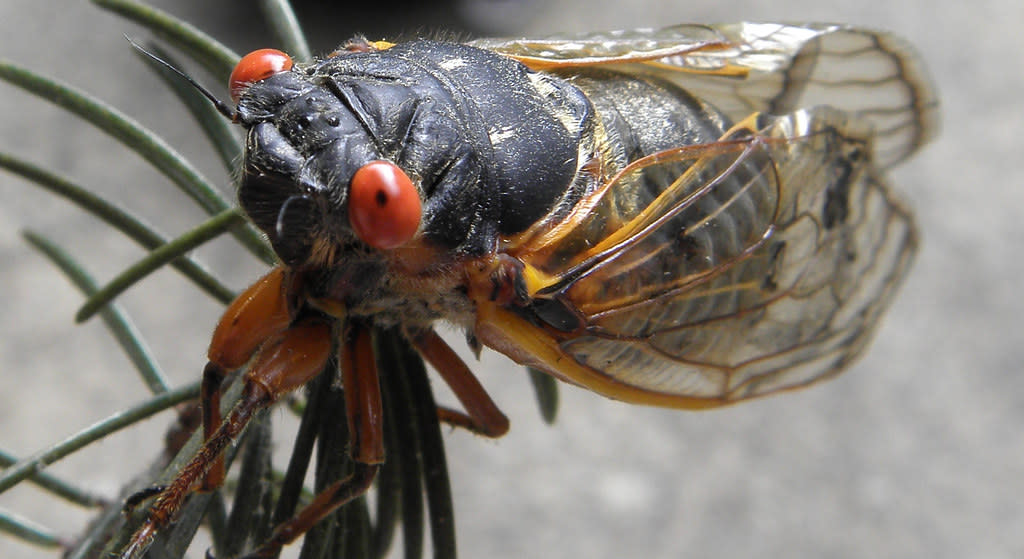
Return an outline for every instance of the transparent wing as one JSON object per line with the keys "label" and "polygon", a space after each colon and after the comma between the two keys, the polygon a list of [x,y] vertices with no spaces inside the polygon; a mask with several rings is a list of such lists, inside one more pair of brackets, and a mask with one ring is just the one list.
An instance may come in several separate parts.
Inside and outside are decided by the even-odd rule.
{"label": "transparent wing", "polygon": [[[477,334],[483,342],[516,359],[614,398],[657,405],[692,407],[720,405],[806,384],[838,372],[861,352],[906,271],[916,243],[912,219],[890,195],[871,159],[870,132],[833,109],[821,107],[779,117],[753,114],[714,144],[675,149],[635,161],[561,223],[510,242],[508,253],[527,265],[531,291],[560,317],[572,316],[579,327],[558,327],[572,321],[553,321],[540,329],[481,300]],[[661,184],[660,195],[637,205],[634,189]]]}
{"label": "transparent wing", "polygon": [[[728,38],[712,26],[696,24],[683,24],[658,30],[646,29],[589,32],[582,34],[510,39],[488,38],[475,40],[470,43],[475,46],[492,50],[515,58],[534,69],[546,69],[645,61],[704,51],[733,48]],[[720,70],[720,63],[707,69]]]}
{"label": "transparent wing", "polygon": [[754,112],[783,114],[820,105],[830,105],[873,126],[876,138],[873,145],[875,165],[884,168],[905,158],[938,133],[938,103],[936,94],[915,53],[905,42],[889,34],[842,25],[822,24],[796,25],[753,23],[714,25],[682,25],[656,30],[638,30],[536,39],[480,40],[475,45],[509,55],[536,69],[571,72],[573,67],[597,65],[625,73],[649,75],[670,81],[714,105],[736,122]]}

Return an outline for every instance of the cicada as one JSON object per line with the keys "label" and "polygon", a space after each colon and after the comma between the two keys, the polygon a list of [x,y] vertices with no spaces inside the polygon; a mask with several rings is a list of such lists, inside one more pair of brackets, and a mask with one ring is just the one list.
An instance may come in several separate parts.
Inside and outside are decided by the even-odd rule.
{"label": "cicada", "polygon": [[[518,362],[608,397],[635,403],[688,409],[721,406],[804,385],[837,374],[861,354],[910,265],[917,240],[912,216],[885,184],[884,171],[924,145],[937,131],[937,100],[920,63],[905,44],[891,35],[842,25],[741,24],[712,26],[698,25],[531,40],[372,42],[358,38],[318,62],[295,65],[278,51],[258,51],[243,59],[230,79],[234,105],[217,105],[247,132],[238,197],[246,214],[267,236],[281,263],[231,304],[215,331],[202,384],[206,444],[160,496],[124,556],[138,554],[198,485],[216,486],[224,475],[219,455],[255,412],[312,379],[336,354],[348,407],[353,470],[276,531],[255,556],[271,556],[338,506],[367,490],[383,458],[381,398],[370,335],[372,327],[398,328],[451,387],[465,410],[440,409],[439,419],[494,437],[505,433],[509,423],[464,364],[432,329],[441,320],[463,329],[474,347],[490,347]],[[218,413],[220,379],[228,372],[246,366],[244,397],[226,419]]]}

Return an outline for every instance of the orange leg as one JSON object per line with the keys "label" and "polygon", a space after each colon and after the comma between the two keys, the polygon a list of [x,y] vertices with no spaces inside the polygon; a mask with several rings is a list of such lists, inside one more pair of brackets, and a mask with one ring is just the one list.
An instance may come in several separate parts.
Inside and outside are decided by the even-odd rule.
{"label": "orange leg", "polygon": [[171,522],[187,497],[218,460],[228,445],[240,434],[256,412],[272,404],[285,394],[303,385],[323,370],[330,355],[332,343],[331,326],[318,317],[308,317],[300,320],[262,345],[252,365],[245,376],[242,397],[229,414],[167,488],[159,494],[146,519],[121,554],[123,559],[140,557],[148,547],[156,533]]}
{"label": "orange leg", "polygon": [[[214,331],[208,351],[208,362],[204,369],[200,396],[204,441],[210,440],[222,422],[221,409],[221,383],[228,373],[245,365],[268,339],[285,331],[294,319],[297,296],[297,283],[284,267],[277,267],[244,291],[227,307]],[[217,455],[201,483],[200,490],[209,492],[222,484],[225,476],[224,457]],[[126,500],[125,509],[130,510],[144,500],[163,491],[165,487],[153,487],[131,496]]]}
{"label": "orange leg", "polygon": [[[208,363],[204,369],[200,397],[203,418],[204,440],[209,440],[222,421],[220,409],[222,381],[228,373],[244,366],[266,340],[288,328],[294,318],[296,294],[296,285],[289,273],[282,267],[277,267],[240,294],[225,311],[214,331],[208,351]],[[205,491],[213,490],[222,485],[225,475],[223,455],[218,457],[205,477],[201,489]]]}
{"label": "orange leg", "polygon": [[334,510],[366,492],[370,486],[384,460],[383,408],[370,328],[354,326],[345,332],[339,360],[341,367],[350,439],[349,452],[354,462],[353,471],[349,476],[332,484],[316,496],[313,501],[290,520],[278,526],[269,540],[244,559],[275,558],[281,548],[309,530]]}
{"label": "orange leg", "polygon": [[[300,294],[299,281],[279,267],[251,287],[229,306],[213,335],[202,385],[205,442],[198,452],[167,487],[161,490],[148,516],[121,554],[122,559],[137,558],[143,554],[157,532],[171,522],[190,493],[201,484],[203,489],[215,487],[223,481],[223,451],[243,430],[254,414],[315,377],[326,365],[333,341],[331,324],[318,316],[295,317]],[[383,409],[370,329],[365,324],[353,323],[342,334],[339,361],[344,386],[354,468],[351,475],[330,485],[296,516],[278,526],[266,543],[247,558],[275,557],[282,546],[299,537],[334,510],[367,491],[384,460]],[[439,419],[487,436],[498,437],[508,431],[508,422],[465,364],[435,332],[424,329],[409,338],[453,390],[467,412],[439,408]],[[243,397],[222,422],[219,410],[220,386],[225,374],[246,364],[250,359],[254,360],[244,376]]]}
{"label": "orange leg", "polygon": [[437,371],[452,390],[464,408],[466,413],[443,407],[438,407],[438,416],[441,421],[464,428],[481,435],[494,438],[503,436],[509,430],[509,421],[493,401],[465,363],[433,330],[427,329],[408,336],[413,344],[426,361]]}
{"label": "orange leg", "polygon": [[[212,362],[208,362],[203,372],[200,394],[200,405],[202,413],[203,441],[211,440],[222,419],[220,410],[221,404],[221,384],[226,373],[223,369]],[[223,483],[226,473],[223,455],[217,457],[204,478],[200,491],[213,491]]]}

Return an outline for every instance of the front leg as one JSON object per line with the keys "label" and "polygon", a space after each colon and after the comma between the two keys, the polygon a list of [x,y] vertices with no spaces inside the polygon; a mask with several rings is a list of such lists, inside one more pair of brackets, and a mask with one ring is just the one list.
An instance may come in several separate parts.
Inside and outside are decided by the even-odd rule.
{"label": "front leg", "polygon": [[292,542],[338,508],[368,491],[384,459],[383,408],[371,332],[368,326],[361,324],[350,324],[343,333],[339,356],[350,439],[349,453],[353,461],[353,472],[347,477],[335,482],[315,496],[312,502],[289,520],[276,527],[270,539],[244,559],[264,559],[276,557],[283,546]]}
{"label": "front leg", "polygon": [[134,559],[142,556],[151,543],[157,532],[170,524],[188,497],[220,458],[227,446],[239,436],[256,412],[276,402],[283,395],[301,386],[322,372],[329,358],[333,341],[331,324],[319,316],[301,317],[293,324],[261,345],[259,351],[244,378],[243,395],[226,418],[203,444],[197,453],[177,475],[168,487],[159,494],[146,519],[121,554],[121,559]]}
{"label": "front leg", "polygon": [[[221,423],[220,403],[221,399],[221,383],[227,374],[244,366],[270,337],[281,333],[292,323],[297,307],[299,283],[287,268],[279,266],[241,293],[224,312],[214,331],[208,351],[208,363],[204,369],[200,396],[203,424],[204,440],[209,440]],[[206,474],[202,486],[202,491],[210,491],[220,486],[225,479],[224,456],[219,456]]]}

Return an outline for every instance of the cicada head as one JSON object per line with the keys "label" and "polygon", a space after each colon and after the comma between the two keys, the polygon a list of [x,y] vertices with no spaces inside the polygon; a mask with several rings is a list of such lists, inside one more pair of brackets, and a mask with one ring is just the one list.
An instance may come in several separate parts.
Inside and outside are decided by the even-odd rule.
{"label": "cicada head", "polygon": [[[340,247],[361,241],[372,248],[391,249],[413,238],[419,225],[419,192],[403,170],[388,161],[373,136],[372,123],[337,94],[334,81],[313,71],[294,70],[277,64],[277,69],[263,69],[257,64],[255,70],[236,71],[230,87],[237,98],[238,120],[247,130],[239,196],[240,203],[255,225],[265,232],[282,261],[291,266],[299,266],[320,260]],[[353,186],[357,187],[357,197],[349,196]],[[250,72],[258,79],[243,79]],[[247,56],[238,66],[246,65]]]}
{"label": "cicada head", "polygon": [[450,87],[413,62],[374,51],[344,53],[301,68],[253,73],[260,78],[231,88],[237,95],[237,121],[248,130],[238,200],[253,222],[266,233],[279,256],[287,265],[325,267],[343,251],[393,250],[415,238],[435,247],[454,248],[465,244],[473,225],[471,218],[490,223],[481,207],[489,202],[476,194],[483,174],[478,137],[459,110]]}

